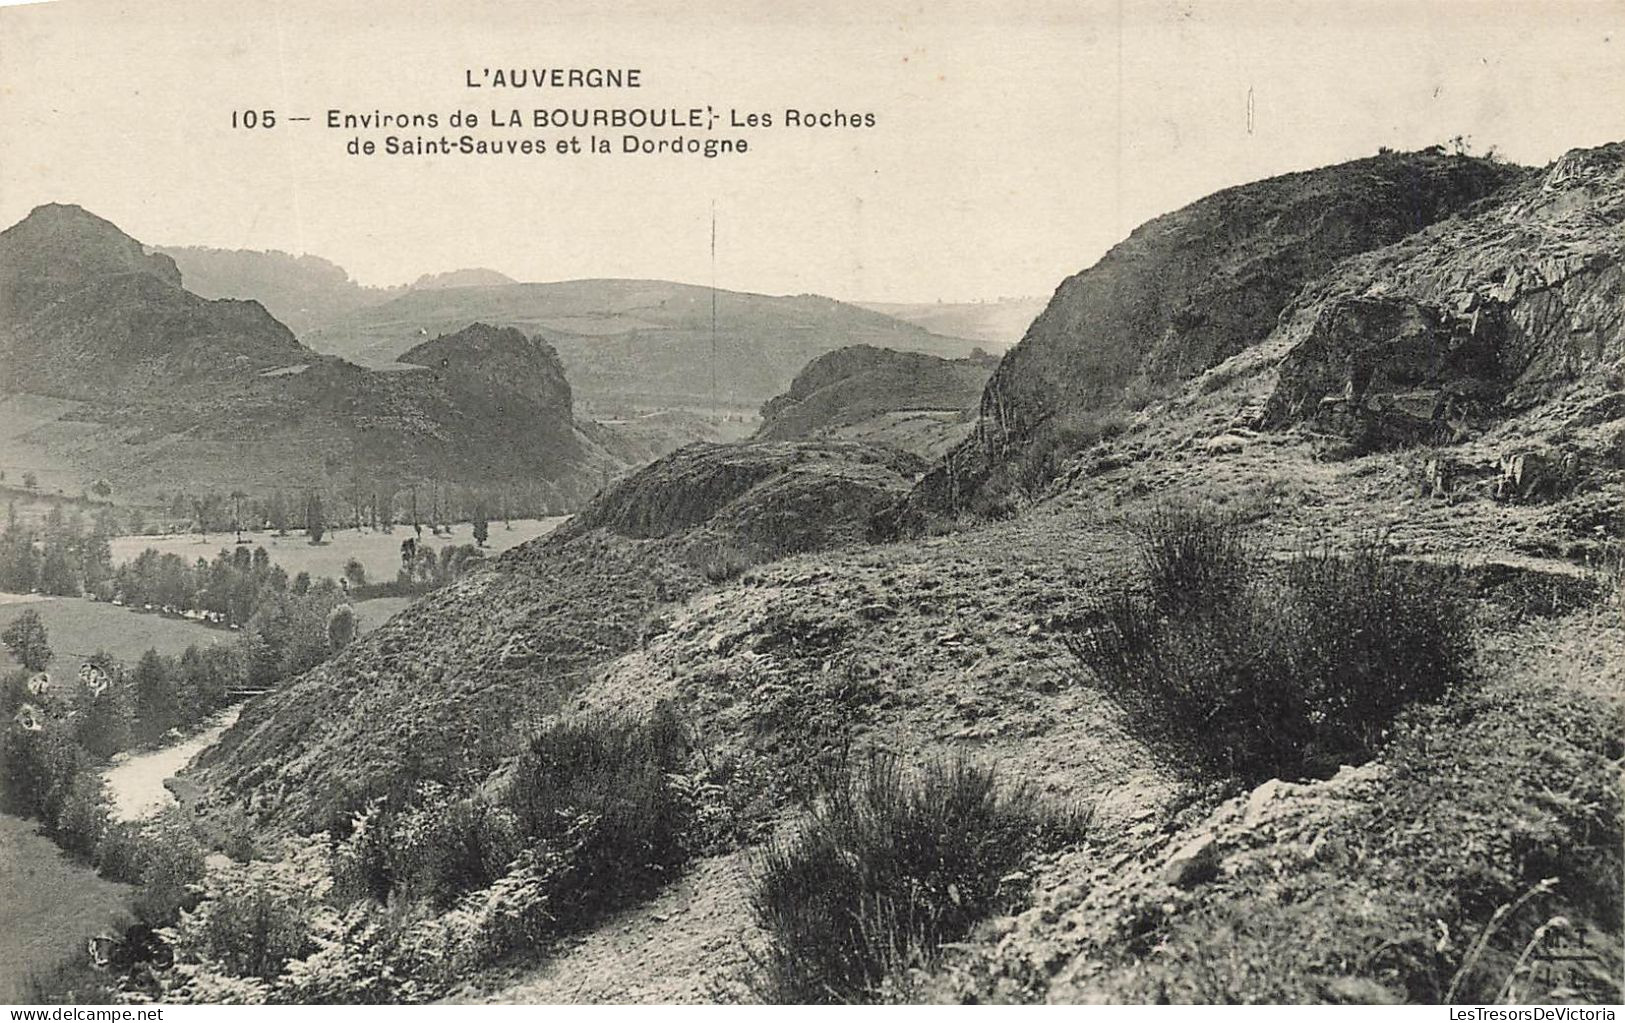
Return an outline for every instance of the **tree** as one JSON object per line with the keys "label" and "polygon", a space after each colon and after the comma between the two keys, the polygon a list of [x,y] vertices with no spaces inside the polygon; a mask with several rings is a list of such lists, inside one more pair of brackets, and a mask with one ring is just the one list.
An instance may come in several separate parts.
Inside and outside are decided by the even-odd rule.
{"label": "tree", "polygon": [[319,544],[324,536],[325,528],[321,498],[319,494],[313,493],[308,496],[306,504],[305,525],[310,544]]}
{"label": "tree", "polygon": [[476,509],[473,521],[473,536],[477,545],[483,547],[487,542],[489,535],[489,525],[485,511],[482,507]]}
{"label": "tree", "polygon": [[179,723],[179,703],[176,690],[177,672],[174,662],[150,648],[138,662],[133,679],[135,715],[143,736],[150,740],[160,736]]}
{"label": "tree", "polygon": [[287,501],[281,491],[275,491],[271,498],[268,515],[271,527],[281,536],[287,535],[288,519],[288,512]]}
{"label": "tree", "polygon": [[48,644],[48,631],[36,611],[30,609],[23,612],[0,634],[0,638],[18,661],[29,671],[43,671],[51,660],[53,653]]}
{"label": "tree", "polygon": [[133,710],[130,692],[120,679],[98,694],[86,693],[82,712],[76,721],[75,734],[76,741],[95,757],[107,758],[129,747],[131,741]]}
{"label": "tree", "polygon": [[364,564],[357,558],[350,558],[343,567],[343,576],[352,587],[363,587],[366,583],[366,574]]}
{"label": "tree", "polygon": [[332,609],[327,618],[326,626],[329,649],[335,653],[345,648],[355,637],[357,626],[356,615],[349,604],[340,604]]}
{"label": "tree", "polygon": [[91,487],[91,492],[104,499],[111,495],[111,485],[105,480],[98,479]]}
{"label": "tree", "polygon": [[229,495],[233,505],[233,526],[236,542],[242,543],[242,532],[241,509],[242,502],[248,495],[240,489],[235,489]]}
{"label": "tree", "polygon": [[24,471],[22,478],[23,485],[26,489],[33,490],[37,488],[38,484],[38,476],[32,471]]}

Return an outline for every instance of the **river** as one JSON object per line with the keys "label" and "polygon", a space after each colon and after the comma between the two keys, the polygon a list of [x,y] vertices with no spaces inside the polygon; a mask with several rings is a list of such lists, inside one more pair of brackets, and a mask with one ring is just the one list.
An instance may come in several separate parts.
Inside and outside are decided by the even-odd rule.
{"label": "river", "polygon": [[[126,918],[133,887],[102,879],[90,867],[66,855],[38,831],[37,823],[0,813],[0,1004],[27,997],[29,975],[47,972],[69,956],[82,954],[87,937],[114,927]],[[216,740],[237,718],[239,707],[231,707],[210,719],[204,730],[165,748],[122,755],[103,773],[115,820],[149,819],[175,800],[164,784]]]}
{"label": "river", "polygon": [[164,783],[183,769],[202,751],[212,745],[237,719],[241,707],[233,706],[211,717],[203,730],[173,745],[158,750],[118,755],[104,774],[114,819],[123,821],[142,820],[152,817],[176,801]]}

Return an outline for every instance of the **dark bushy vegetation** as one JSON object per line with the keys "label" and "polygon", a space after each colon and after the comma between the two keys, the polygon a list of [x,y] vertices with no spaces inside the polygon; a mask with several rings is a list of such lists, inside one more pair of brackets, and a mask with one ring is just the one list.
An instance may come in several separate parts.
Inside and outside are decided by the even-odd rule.
{"label": "dark bushy vegetation", "polygon": [[382,1003],[436,999],[484,967],[594,923],[602,914],[648,893],[679,869],[695,849],[699,802],[683,776],[692,758],[686,729],[669,708],[661,705],[646,718],[595,716],[554,723],[537,734],[514,764],[502,791],[461,792],[428,782],[405,798],[374,800],[342,839],[320,834],[287,842],[274,856],[205,870],[195,839],[165,830],[118,825],[103,830],[98,855],[107,873],[143,882],[138,904],[143,921],[166,927],[174,962],[133,972],[121,981],[127,994],[173,1002]]}
{"label": "dark bushy vegetation", "polygon": [[30,609],[22,612],[0,634],[0,638],[14,658],[28,671],[43,671],[53,656],[47,631],[36,611]]}
{"label": "dark bushy vegetation", "polygon": [[771,843],[761,860],[752,909],[771,939],[754,979],[757,994],[766,1001],[795,1003],[866,1002],[906,996],[910,970],[934,965],[944,944],[964,937],[975,923],[1013,904],[1023,893],[1013,875],[1040,847],[1082,837],[1082,818],[1045,812],[1026,788],[1001,790],[993,771],[964,762],[931,765],[917,782],[907,781],[895,759],[875,756],[862,770],[833,776],[805,828],[792,841]]}
{"label": "dark bushy vegetation", "polygon": [[79,510],[65,516],[61,505],[52,506],[38,532],[19,523],[14,503],[8,509],[6,526],[0,533],[0,590],[23,593],[35,591],[53,595],[75,596],[106,579],[111,571],[111,551],[109,541],[115,527],[105,510],[90,527]]}
{"label": "dark bushy vegetation", "polygon": [[688,834],[694,807],[669,777],[685,767],[690,753],[687,731],[669,706],[663,704],[646,720],[593,717],[555,725],[538,734],[517,763],[507,801],[527,842],[555,845],[570,839],[575,845],[568,892],[560,892],[559,908],[565,919],[596,913],[642,895],[665,881],[689,856]]}
{"label": "dark bushy vegetation", "polygon": [[1462,677],[1470,650],[1465,603],[1447,574],[1401,563],[1370,542],[1351,553],[1303,553],[1275,565],[1250,548],[1236,523],[1200,511],[1164,509],[1141,524],[1139,542],[1143,579],[1100,600],[1067,638],[1067,645],[1125,711],[1134,727],[1158,739],[1181,764],[1246,780],[1315,775],[1370,758],[1400,709],[1415,701],[1436,699]]}

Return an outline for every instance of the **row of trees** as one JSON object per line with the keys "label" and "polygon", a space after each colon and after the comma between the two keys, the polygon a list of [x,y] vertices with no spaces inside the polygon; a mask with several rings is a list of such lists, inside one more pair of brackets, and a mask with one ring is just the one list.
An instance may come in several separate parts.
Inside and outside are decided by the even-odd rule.
{"label": "row of trees", "polygon": [[105,521],[87,524],[81,512],[65,515],[60,505],[52,508],[38,530],[25,527],[18,519],[15,504],[10,504],[4,530],[0,535],[0,590],[25,593],[35,591],[53,595],[74,596],[109,577],[112,573],[110,540]]}
{"label": "row of trees", "polygon": [[201,557],[190,563],[179,555],[147,548],[133,559],[118,566],[109,579],[90,592],[103,599],[115,600],[134,607],[150,606],[216,614],[223,623],[245,625],[261,607],[273,602],[278,595],[333,594],[341,585],[328,577],[313,578],[305,571],[290,577],[282,567],[273,563],[265,547],[221,549],[212,561]]}
{"label": "row of trees", "polygon": [[190,727],[222,707],[243,690],[270,688],[308,669],[349,644],[357,633],[357,618],[349,605],[310,596],[282,601],[257,613],[248,630],[234,642],[190,646],[177,657],[148,649],[131,668],[104,651],[88,659],[100,674],[91,685],[78,675],[54,679],[47,687],[30,684],[51,659],[48,631],[35,611],[24,611],[0,636],[22,668],[6,677],[0,689],[0,711],[8,722],[6,750],[15,756],[6,768],[7,792],[22,798],[24,811],[39,816],[50,803],[52,765],[65,763],[58,740],[66,737],[95,760],[104,760],[125,749],[155,743],[174,729]]}
{"label": "row of trees", "polygon": [[[322,534],[348,528],[390,532],[397,526],[409,526],[420,534],[426,529],[435,534],[448,532],[454,523],[501,521],[566,514],[571,510],[568,498],[551,482],[541,481],[500,488],[472,488],[435,485],[392,487],[356,484],[350,487],[331,486],[300,492],[274,491],[255,495],[238,489],[227,493],[178,491],[158,495],[165,519],[206,535],[210,533],[273,531],[283,535],[304,528],[318,543]],[[125,516],[134,533],[143,532],[148,520],[144,514],[132,512]]]}

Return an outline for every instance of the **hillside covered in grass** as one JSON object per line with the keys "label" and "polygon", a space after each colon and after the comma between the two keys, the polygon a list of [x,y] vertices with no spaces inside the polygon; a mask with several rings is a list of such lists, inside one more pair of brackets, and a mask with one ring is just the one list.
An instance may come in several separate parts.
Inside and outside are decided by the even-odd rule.
{"label": "hillside covered in grass", "polygon": [[[1622,420],[1618,270],[1624,251],[1619,148],[1603,146],[1536,172],[1436,153],[1394,154],[1229,190],[1152,224],[1072,280],[986,385],[975,438],[935,466],[889,447],[832,439],[689,446],[616,484],[556,534],[513,548],[254,704],[187,778],[190,809],[204,825],[246,820],[264,857],[210,875],[181,929],[181,970],[153,981],[174,998],[240,982],[254,1000],[494,999],[1438,1002],[1617,1001],[1621,990],[1620,677]],[[228,920],[280,873],[323,878],[316,891],[275,888],[290,939],[270,960],[236,965],[214,955],[205,921]]]}

